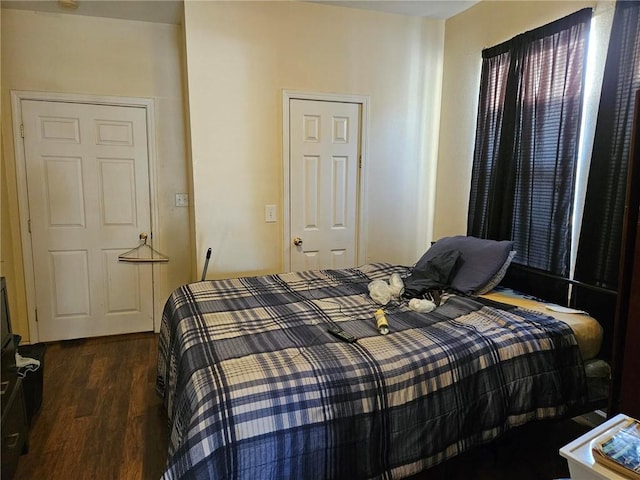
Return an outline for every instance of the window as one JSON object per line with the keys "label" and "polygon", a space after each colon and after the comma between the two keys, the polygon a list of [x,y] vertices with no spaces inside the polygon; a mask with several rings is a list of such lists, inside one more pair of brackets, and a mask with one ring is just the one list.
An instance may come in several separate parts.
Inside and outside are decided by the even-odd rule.
{"label": "window", "polygon": [[561,276],[568,276],[571,253],[571,224],[582,105],[584,74],[591,9],[584,9],[555,22],[518,36],[500,45],[484,50],[467,231],[469,235],[497,240],[512,239],[517,253],[513,262]]}
{"label": "window", "polygon": [[605,67],[588,182],[575,273],[575,278],[580,281],[612,290],[617,290],[619,262],[622,234],[622,221],[626,191],[627,169],[632,133],[632,120],[635,94],[640,87],[640,2],[617,1]]}

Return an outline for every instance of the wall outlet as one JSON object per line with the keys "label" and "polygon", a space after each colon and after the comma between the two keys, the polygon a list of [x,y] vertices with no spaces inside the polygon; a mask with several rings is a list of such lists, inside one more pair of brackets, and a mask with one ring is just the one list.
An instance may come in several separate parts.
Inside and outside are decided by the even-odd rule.
{"label": "wall outlet", "polygon": [[175,196],[175,206],[178,207],[185,207],[189,206],[189,195],[185,193],[176,193]]}
{"label": "wall outlet", "polygon": [[265,222],[269,223],[273,223],[277,221],[277,209],[276,205],[265,205]]}

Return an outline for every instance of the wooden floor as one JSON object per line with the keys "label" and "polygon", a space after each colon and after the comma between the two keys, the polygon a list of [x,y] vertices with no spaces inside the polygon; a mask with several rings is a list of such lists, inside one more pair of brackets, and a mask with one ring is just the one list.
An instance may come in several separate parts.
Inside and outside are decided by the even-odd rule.
{"label": "wooden floor", "polygon": [[[156,366],[157,334],[136,334],[125,336],[62,342],[48,345],[45,356],[43,400],[40,410],[31,423],[29,451],[20,458],[15,480],[156,479],[161,477],[167,450],[167,420],[154,389]],[[412,480],[550,480],[569,476],[566,462],[558,453],[559,448],[589,430],[586,426],[568,420],[560,422],[535,424],[520,430],[489,446],[475,449],[417,476]]]}
{"label": "wooden floor", "polygon": [[157,334],[137,334],[131,335],[55,343],[46,346],[42,406],[32,421],[29,437],[29,449],[27,454],[21,456],[15,479],[53,480],[114,479],[157,479],[161,477],[167,450],[166,418],[155,390]]}

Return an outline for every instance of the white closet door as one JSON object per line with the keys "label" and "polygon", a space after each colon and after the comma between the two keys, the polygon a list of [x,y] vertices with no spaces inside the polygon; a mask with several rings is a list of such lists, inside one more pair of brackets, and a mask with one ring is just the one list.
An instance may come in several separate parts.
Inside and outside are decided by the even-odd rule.
{"label": "white closet door", "polygon": [[23,100],[21,104],[24,129],[24,139],[39,340],[47,341],[153,330],[152,265],[119,263],[117,256],[138,245],[140,233],[151,234],[146,114],[144,108]]}
{"label": "white closet door", "polygon": [[290,227],[292,238],[290,265],[293,271],[353,267],[357,258],[357,212],[360,129],[360,104],[292,99],[290,105]]}

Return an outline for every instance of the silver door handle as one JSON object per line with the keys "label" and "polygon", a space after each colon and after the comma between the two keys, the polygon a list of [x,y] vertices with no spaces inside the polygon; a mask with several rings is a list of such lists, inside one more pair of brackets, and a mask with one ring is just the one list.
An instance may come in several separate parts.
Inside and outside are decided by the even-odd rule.
{"label": "silver door handle", "polygon": [[297,246],[301,246],[303,244],[303,240],[299,237],[294,237],[293,242],[294,245]]}
{"label": "silver door handle", "polygon": [[15,446],[17,445],[20,435],[20,433],[15,433],[8,435],[4,438],[7,442],[7,447],[11,449],[16,447]]}

